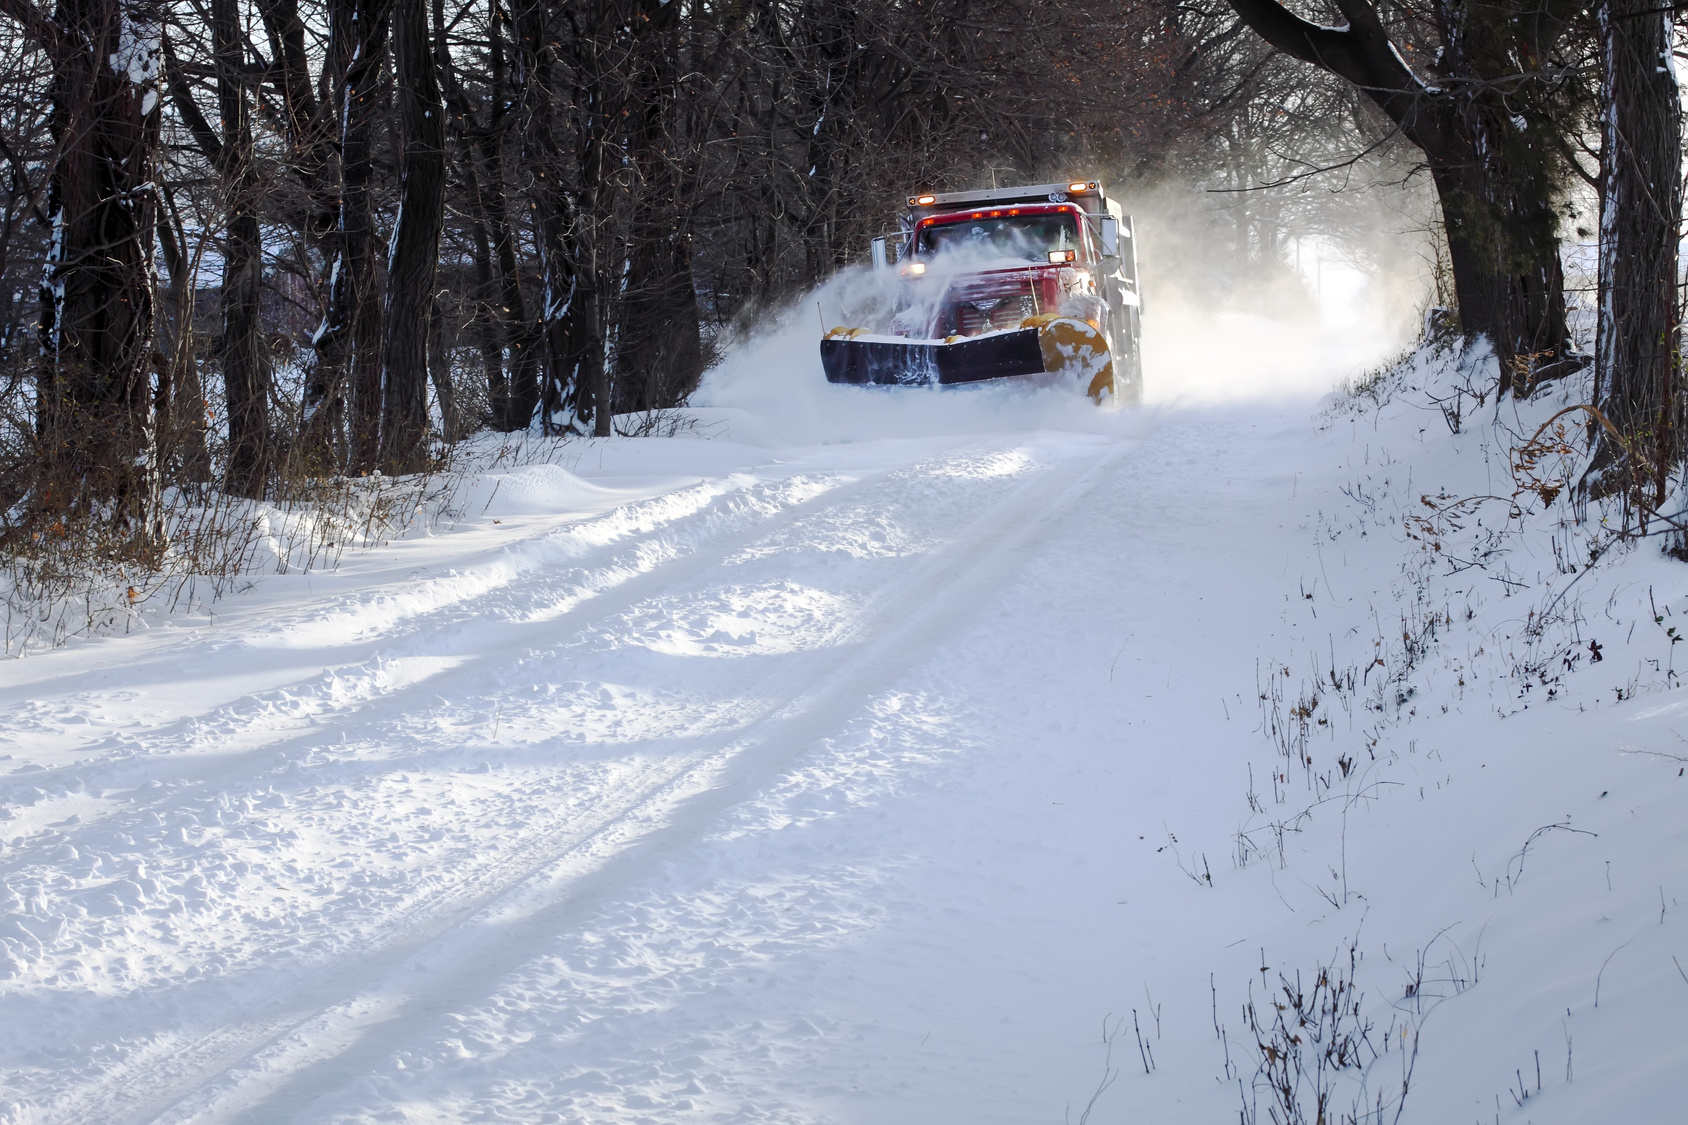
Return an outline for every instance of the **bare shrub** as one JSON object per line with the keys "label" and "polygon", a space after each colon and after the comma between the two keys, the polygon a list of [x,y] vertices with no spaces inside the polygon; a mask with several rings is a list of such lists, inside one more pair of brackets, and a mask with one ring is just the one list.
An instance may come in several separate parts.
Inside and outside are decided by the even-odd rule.
{"label": "bare shrub", "polygon": [[[1311,987],[1305,986],[1299,970],[1292,978],[1279,973],[1278,984],[1258,1006],[1251,994],[1243,1009],[1244,1023],[1253,1036],[1258,1063],[1252,1082],[1239,1081],[1242,1125],[1258,1125],[1264,1093],[1265,1119],[1275,1125],[1369,1125],[1398,1119],[1404,1107],[1417,1050],[1417,1031],[1410,1025],[1378,1036],[1374,1024],[1362,1013],[1362,993],[1356,985],[1357,947],[1349,944],[1345,966],[1340,958],[1318,967]],[[1394,1048],[1404,1056],[1399,1090],[1369,1092],[1367,1080],[1372,1064]]]}
{"label": "bare shrub", "polygon": [[[163,612],[201,612],[262,574],[332,568],[347,551],[384,544],[422,522],[455,516],[452,500],[461,480],[447,445],[437,449],[425,472],[404,476],[310,476],[287,462],[272,476],[264,499],[248,499],[225,492],[220,482],[183,482],[157,489],[139,509],[104,502],[59,506],[40,503],[38,439],[28,417],[29,398],[14,380],[12,393],[0,398],[0,492],[9,502],[0,513],[0,609],[4,616],[3,655],[14,656],[81,637],[133,630]],[[219,464],[223,453],[213,437],[211,452]]]}

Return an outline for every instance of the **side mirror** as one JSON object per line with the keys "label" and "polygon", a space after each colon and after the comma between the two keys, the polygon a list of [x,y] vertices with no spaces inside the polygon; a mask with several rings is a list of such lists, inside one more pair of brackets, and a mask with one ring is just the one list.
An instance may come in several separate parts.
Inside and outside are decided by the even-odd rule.
{"label": "side mirror", "polygon": [[1112,216],[1103,216],[1100,221],[1101,246],[1102,256],[1106,258],[1116,258],[1120,257],[1119,236],[1119,224],[1118,219]]}
{"label": "side mirror", "polygon": [[890,265],[887,246],[887,239],[883,236],[871,239],[871,257],[873,269],[877,272],[888,269]]}

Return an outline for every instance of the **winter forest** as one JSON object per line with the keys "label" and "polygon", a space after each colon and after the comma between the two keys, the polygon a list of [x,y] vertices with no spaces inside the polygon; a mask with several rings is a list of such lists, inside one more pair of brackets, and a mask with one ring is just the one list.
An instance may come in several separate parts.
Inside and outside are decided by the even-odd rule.
{"label": "winter forest", "polygon": [[6,373],[3,482],[11,545],[68,512],[117,519],[144,552],[164,489],[203,487],[262,500],[326,476],[416,472],[479,429],[610,435],[617,417],[682,405],[713,358],[751,323],[855,260],[907,191],[1065,178],[1073,168],[1107,168],[1121,190],[1173,182],[1246,195],[1190,204],[1227,227],[1202,249],[1233,273],[1283,269],[1292,241],[1369,221],[1368,194],[1427,193],[1438,296],[1466,334],[1494,341],[1505,391],[1585,364],[1566,327],[1561,228],[1599,229],[1600,467],[1621,467],[1604,490],[1658,486],[1675,460],[1674,261],[1680,121],[1669,31],[1646,5],[1340,5],[1340,31],[1268,2],[770,4],[331,2],[180,3],[91,0],[54,7],[7,0],[0,357]]}
{"label": "winter forest", "polygon": [[[0,0],[0,1125],[64,1122],[1076,1123],[1241,1121],[1242,1125],[1673,1122],[1688,1084],[1688,783],[1674,609],[1688,610],[1688,388],[1683,369],[1683,9],[1641,0]],[[999,196],[1040,216],[993,244],[919,233]],[[1012,336],[1032,366],[950,379],[947,356],[1005,357]]]}
{"label": "winter forest", "polygon": [[[1259,103],[1296,82],[1265,45],[1239,35],[1228,10],[1062,5],[715,6],[669,3],[404,5],[374,4],[83,5],[51,12],[20,2],[8,11],[5,363],[16,375],[8,415],[19,430],[33,410],[42,445],[19,465],[73,440],[78,473],[98,462],[121,478],[141,455],[166,485],[207,482],[253,498],[324,473],[412,472],[457,438],[483,428],[610,434],[613,416],[679,405],[733,331],[857,258],[908,186],[965,185],[984,176],[1065,175],[1058,169],[1101,161],[1141,176],[1211,164],[1242,184],[1272,171],[1272,147],[1324,146],[1354,133],[1352,99],[1332,85],[1286,113]],[[1262,228],[1257,255],[1274,257],[1286,231]],[[147,488],[112,478],[94,486],[111,497]],[[88,42],[121,65],[88,62]],[[23,469],[9,496],[33,488]]]}

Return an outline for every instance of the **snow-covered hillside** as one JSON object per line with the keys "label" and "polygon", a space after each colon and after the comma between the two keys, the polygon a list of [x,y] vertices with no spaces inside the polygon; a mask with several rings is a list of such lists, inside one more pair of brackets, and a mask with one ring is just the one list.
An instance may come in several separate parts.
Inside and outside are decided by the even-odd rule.
{"label": "snow-covered hillside", "polygon": [[5,821],[0,826],[0,1121],[1128,1122],[1300,1120],[1328,1090],[1327,1120],[1559,1122],[1677,1120],[1688,1061],[1688,704],[1672,662],[1688,618],[1688,568],[1525,492],[1517,501],[1509,451],[1580,390],[1567,385],[1525,405],[1468,394],[1490,377],[1480,357],[1428,352],[1346,396],[1247,395],[1236,367],[1191,373],[1203,396],[1110,414],[1073,397],[1003,388],[885,393],[820,384],[809,336],[766,342],[715,375],[681,436],[576,443],[563,461],[483,473],[464,521],[316,572],[269,576],[216,613],[7,662],[0,670]]}

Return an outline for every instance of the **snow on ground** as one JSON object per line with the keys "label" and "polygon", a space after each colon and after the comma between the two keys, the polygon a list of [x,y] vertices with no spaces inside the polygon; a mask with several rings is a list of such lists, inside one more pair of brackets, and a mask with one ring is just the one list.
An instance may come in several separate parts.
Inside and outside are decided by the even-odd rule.
{"label": "snow on ground", "polygon": [[[1317,395],[1361,359],[1341,337],[1290,339],[1325,356],[1267,378],[1216,337],[1260,338],[1231,321],[1150,356],[1151,407],[1112,414],[1058,393],[987,387],[928,393],[825,387],[807,334],[758,342],[710,381],[683,435],[576,444],[567,463],[499,469],[473,483],[465,521],[319,571],[267,577],[215,615],[30,656],[0,670],[4,783],[0,851],[0,1121],[1132,1122],[1288,1119],[1244,1011],[1248,1002],[1300,1108],[1330,1089],[1332,1121],[1360,1101],[1404,1122],[1676,1121],[1688,1063],[1687,698],[1675,695],[1675,610],[1688,615],[1688,571],[1649,544],[1588,559],[1601,530],[1528,498],[1520,521],[1502,500],[1449,510],[1459,497],[1512,495],[1508,450],[1558,406],[1471,400],[1482,360],[1424,357],[1351,397]],[[1293,1043],[1270,1033],[1286,980],[1315,1014]],[[1329,987],[1343,990],[1335,1029],[1316,1012]]]}

